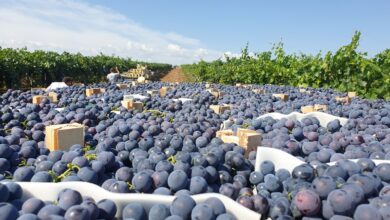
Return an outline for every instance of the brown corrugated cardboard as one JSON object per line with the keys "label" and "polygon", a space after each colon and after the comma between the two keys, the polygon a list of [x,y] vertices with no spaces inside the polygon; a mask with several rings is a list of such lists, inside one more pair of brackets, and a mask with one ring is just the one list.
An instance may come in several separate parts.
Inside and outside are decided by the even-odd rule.
{"label": "brown corrugated cardboard", "polygon": [[239,141],[238,137],[233,135],[233,131],[231,130],[220,130],[222,131],[217,131],[216,136],[221,139],[224,143],[234,143],[238,145]]}
{"label": "brown corrugated cardboard", "polygon": [[357,93],[355,92],[348,92],[347,96],[350,98],[356,97],[357,95]]}
{"label": "brown corrugated cardboard", "polygon": [[86,89],[86,94],[87,98],[89,96],[91,96],[95,94],[104,93],[105,91],[105,89],[97,88],[89,88],[91,89]]}
{"label": "brown corrugated cardboard", "polygon": [[307,113],[314,112],[315,111],[314,106],[308,105],[310,106],[302,106],[301,108],[301,112],[305,114]]}
{"label": "brown corrugated cardboard", "polygon": [[314,110],[317,111],[326,111],[327,109],[327,105],[323,105],[318,104],[314,105]]}
{"label": "brown corrugated cardboard", "polygon": [[135,102],[131,99],[127,100],[125,100],[121,101],[122,106],[126,108],[126,109],[133,110],[137,110],[141,112],[143,109],[143,103],[141,102]]}
{"label": "brown corrugated cardboard", "polygon": [[210,89],[205,90],[207,91],[213,95],[214,97],[219,98],[223,96],[224,94],[224,93],[219,91],[219,90],[212,88]]}
{"label": "brown corrugated cardboard", "polygon": [[46,135],[45,139],[45,143],[46,147],[52,151],[55,150],[69,150],[70,147],[75,144],[79,144],[83,146],[84,146],[84,125],[76,123],[71,123],[73,124],[64,124],[47,126],[45,130]]}
{"label": "brown corrugated cardboard", "polygon": [[271,96],[276,97],[280,99],[283,101],[287,101],[289,97],[288,94],[274,94]]}
{"label": "brown corrugated cardboard", "polygon": [[53,92],[49,92],[49,94],[48,95],[51,102],[56,103],[58,102],[58,97],[57,93]]}
{"label": "brown corrugated cardboard", "polygon": [[335,99],[336,101],[348,104],[349,103],[351,102],[351,97],[345,96],[347,97],[343,97],[337,96]]}
{"label": "brown corrugated cardboard", "polygon": [[127,84],[116,84],[116,85],[120,90],[124,89],[129,88],[129,85]]}
{"label": "brown corrugated cardboard", "polygon": [[211,109],[217,114],[223,114],[224,111],[232,109],[231,108],[231,106],[229,105],[210,105],[210,109]]}
{"label": "brown corrugated cardboard", "polygon": [[253,89],[252,91],[257,94],[265,94],[265,91],[262,89]]}
{"label": "brown corrugated cardboard", "polygon": [[306,89],[302,88],[298,90],[300,91],[298,92],[303,93],[310,94],[311,92]]}
{"label": "brown corrugated cardboard", "polygon": [[238,128],[237,132],[237,136],[234,135],[232,130],[227,130],[217,131],[217,132],[216,136],[221,139],[224,143],[234,143],[245,149],[246,155],[248,155],[250,151],[256,150],[259,145],[260,147],[261,143],[261,134],[260,134],[253,130]]}
{"label": "brown corrugated cardboard", "polygon": [[169,91],[173,88],[165,86],[164,86],[160,89],[160,95],[161,97],[165,97],[167,95],[168,91]]}
{"label": "brown corrugated cardboard", "polygon": [[159,91],[157,90],[147,90],[147,94],[154,95],[158,95],[159,93]]}
{"label": "brown corrugated cardboard", "polygon": [[261,145],[261,134],[260,134],[253,130],[238,128],[237,133],[237,134],[239,141],[239,146],[244,148],[245,150],[245,155],[248,156],[249,152],[254,151],[256,151],[257,147]]}
{"label": "brown corrugated cardboard", "polygon": [[33,96],[33,98],[32,103],[35,104],[40,104],[44,98],[48,98],[48,96],[40,95],[37,95]]}

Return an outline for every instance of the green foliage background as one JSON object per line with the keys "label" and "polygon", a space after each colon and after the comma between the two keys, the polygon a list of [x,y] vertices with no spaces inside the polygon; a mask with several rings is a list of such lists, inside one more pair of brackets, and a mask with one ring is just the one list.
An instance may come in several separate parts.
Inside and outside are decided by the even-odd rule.
{"label": "green foliage background", "polygon": [[147,64],[148,68],[157,73],[165,73],[172,69],[172,65],[168,64],[152,63],[141,62],[123,58],[105,55],[101,54],[97,56],[84,56],[79,53],[77,54],[50,52],[39,50],[31,52],[24,48],[20,49],[0,48],[0,89],[7,89],[11,88],[15,89],[35,87],[45,87],[54,81],[62,81],[62,78],[66,76],[72,77],[76,82],[90,83],[103,81],[111,68],[116,66],[123,72],[131,68],[136,68],[136,64]]}
{"label": "green foliage background", "polygon": [[217,83],[230,84],[240,83],[251,84],[269,84],[284,85],[332,88],[341,91],[356,91],[359,96],[367,98],[379,98],[390,99],[390,50],[388,49],[371,58],[367,56],[367,53],[358,52],[357,49],[359,44],[360,32],[356,32],[353,37],[351,43],[340,48],[335,53],[329,52],[324,55],[320,53],[316,55],[294,54],[287,54],[283,49],[283,43],[275,44],[272,50],[255,54],[255,56],[249,56],[248,49],[248,45],[243,49],[240,57],[236,58],[226,57],[226,61],[218,60],[211,62],[201,61],[197,63],[182,66],[184,72],[194,74],[197,80]]}

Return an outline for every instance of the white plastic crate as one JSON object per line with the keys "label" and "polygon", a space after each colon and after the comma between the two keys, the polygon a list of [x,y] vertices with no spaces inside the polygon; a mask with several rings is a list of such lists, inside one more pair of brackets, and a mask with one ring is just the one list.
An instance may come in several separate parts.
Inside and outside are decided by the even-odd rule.
{"label": "white plastic crate", "polygon": [[[97,202],[103,199],[111,199],[117,204],[117,212],[116,217],[121,218],[122,211],[126,204],[133,202],[141,203],[147,211],[155,204],[163,204],[167,205],[171,204],[175,197],[176,196],[168,196],[152,194],[126,193],[113,193],[105,190],[97,185],[85,182],[71,182],[49,183],[27,182],[17,182],[23,189],[23,199],[31,197],[35,197],[45,201],[55,201],[59,192],[64,189],[67,188],[79,191],[84,196],[90,196]],[[261,216],[255,212],[242,206],[233,200],[220,194],[214,193],[206,193],[192,196],[193,199],[198,203],[204,202],[207,198],[215,197],[221,200],[224,204],[228,213],[233,215],[238,219],[246,220],[253,219],[259,220]]]}

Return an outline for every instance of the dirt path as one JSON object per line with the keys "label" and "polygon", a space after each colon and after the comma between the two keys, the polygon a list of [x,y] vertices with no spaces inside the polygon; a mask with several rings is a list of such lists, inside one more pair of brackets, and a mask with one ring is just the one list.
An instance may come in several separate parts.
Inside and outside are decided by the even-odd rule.
{"label": "dirt path", "polygon": [[187,76],[183,73],[181,68],[179,67],[175,67],[177,68],[173,69],[166,75],[162,78],[161,79],[160,81],[165,82],[187,82],[189,81]]}

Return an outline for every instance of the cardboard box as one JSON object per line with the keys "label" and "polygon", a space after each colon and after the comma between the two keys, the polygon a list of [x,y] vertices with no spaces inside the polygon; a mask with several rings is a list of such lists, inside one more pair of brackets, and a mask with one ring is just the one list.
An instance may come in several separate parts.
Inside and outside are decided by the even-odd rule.
{"label": "cardboard box", "polygon": [[310,94],[311,92],[306,89],[302,88],[298,90],[300,91],[298,92],[303,93]]}
{"label": "cardboard box", "polygon": [[56,150],[65,150],[65,151],[69,150],[72,145],[77,144],[84,146],[84,125],[76,123],[71,123],[73,124],[66,124],[54,125],[46,126],[45,133],[46,133],[45,140],[45,144],[47,148],[51,151]]}
{"label": "cardboard box", "polygon": [[283,101],[287,101],[289,97],[288,94],[274,94],[271,96],[281,99]]}
{"label": "cardboard box", "polygon": [[131,99],[129,100],[125,100],[121,101],[122,106],[129,110],[137,110],[141,112],[142,110],[143,112],[143,103],[141,102],[135,102]]}
{"label": "cardboard box", "polygon": [[104,93],[105,91],[105,89],[97,88],[89,88],[91,89],[86,89],[86,95],[87,97],[97,94]]}
{"label": "cardboard box", "polygon": [[254,151],[256,151],[259,146],[261,145],[261,134],[260,134],[253,130],[238,128],[237,133],[237,134],[239,141],[239,146],[244,148],[245,150],[245,155],[248,156],[249,152]]}
{"label": "cardboard box", "polygon": [[347,97],[343,97],[337,96],[335,99],[336,101],[347,104],[351,102],[352,98],[351,100],[351,97],[345,96]]}
{"label": "cardboard box", "polygon": [[323,105],[318,104],[314,105],[314,110],[317,111],[326,111],[327,109],[327,105]]}
{"label": "cardboard box", "polygon": [[40,95],[35,95],[34,97],[33,95],[32,103],[35,104],[39,105],[42,101],[44,98],[48,98],[48,96]]}
{"label": "cardboard box", "polygon": [[127,84],[116,84],[116,85],[120,90],[124,89],[129,88],[129,85]]}
{"label": "cardboard box", "polygon": [[239,141],[238,137],[234,135],[232,130],[220,130],[222,131],[217,131],[216,136],[217,137],[221,139],[224,143],[234,143],[238,145]]}
{"label": "cardboard box", "polygon": [[165,97],[167,95],[168,91],[169,91],[173,88],[165,86],[164,86],[160,89],[160,95],[161,97]]}
{"label": "cardboard box", "polygon": [[37,91],[42,91],[40,90],[46,91],[46,88],[38,87],[33,88],[29,89],[32,91],[30,92]]}
{"label": "cardboard box", "polygon": [[357,96],[357,93],[355,92],[348,92],[347,95],[349,98],[352,98]]}
{"label": "cardboard box", "polygon": [[210,109],[211,109],[217,114],[223,114],[226,110],[230,110],[231,108],[231,106],[229,105],[210,105]]}
{"label": "cardboard box", "polygon": [[262,89],[253,89],[252,91],[257,94],[265,94],[265,91]]}
{"label": "cardboard box", "polygon": [[153,96],[154,95],[158,95],[159,93],[159,91],[157,90],[147,90],[147,94],[149,94]]}
{"label": "cardboard box", "polygon": [[58,102],[58,94],[54,92],[49,92],[48,96],[51,102],[56,103]]}
{"label": "cardboard box", "polygon": [[308,105],[310,106],[302,106],[301,108],[301,112],[305,114],[308,113],[316,111],[315,110],[314,106]]}
{"label": "cardboard box", "polygon": [[253,130],[238,128],[236,137],[235,135],[234,135],[232,130],[225,130],[217,131],[217,132],[216,136],[221,139],[224,143],[234,143],[241,147],[245,149],[245,155],[248,156],[249,152],[254,151],[256,151],[257,147],[261,145],[261,134],[260,134]]}
{"label": "cardboard box", "polygon": [[219,98],[223,96],[224,94],[225,93],[218,91],[220,90],[214,89],[209,89],[205,90],[207,91],[212,94],[212,95],[218,99]]}

